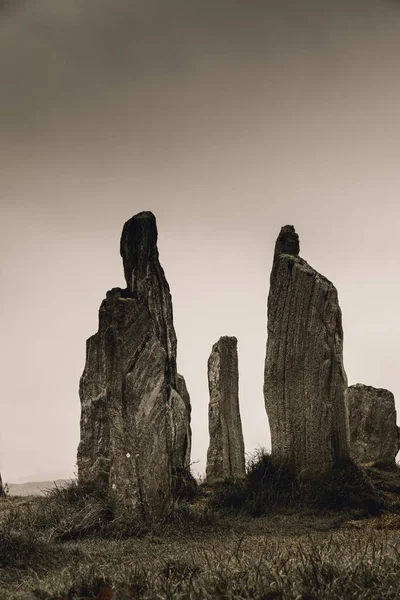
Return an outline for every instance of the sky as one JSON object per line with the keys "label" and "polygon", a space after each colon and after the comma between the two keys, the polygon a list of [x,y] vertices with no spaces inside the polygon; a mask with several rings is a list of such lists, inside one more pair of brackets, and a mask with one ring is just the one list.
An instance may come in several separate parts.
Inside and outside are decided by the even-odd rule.
{"label": "sky", "polygon": [[238,337],[241,410],[246,452],[271,445],[263,395],[263,377],[266,337],[266,306],[275,240],[282,225],[293,224],[300,236],[301,256],[336,285],[343,314],[345,366],[350,384],[359,382],[392,390],[400,411],[399,338],[400,253],[398,235],[400,212],[400,80],[397,73],[400,50],[400,4],[393,0],[135,0],[3,0],[0,4],[0,229],[1,333],[0,470],[4,481],[17,482],[74,476],[80,413],[78,387],[85,360],[85,340],[97,330],[99,306],[109,288],[125,285],[118,243],[124,222],[140,211],[151,210],[158,220],[160,260],[171,288],[178,345],[178,369],[185,376],[192,403],[192,471],[204,474],[208,439],[208,405],[207,360],[213,344],[224,334]]}

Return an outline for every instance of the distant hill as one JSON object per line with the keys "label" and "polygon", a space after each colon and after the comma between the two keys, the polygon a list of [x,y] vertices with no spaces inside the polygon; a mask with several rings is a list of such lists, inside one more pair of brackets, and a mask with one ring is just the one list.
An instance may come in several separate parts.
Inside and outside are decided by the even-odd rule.
{"label": "distant hill", "polygon": [[19,484],[8,483],[9,495],[16,496],[43,495],[45,495],[46,490],[50,490],[57,486],[57,487],[61,487],[68,484],[71,480],[58,479],[54,481],[42,481],[30,482]]}

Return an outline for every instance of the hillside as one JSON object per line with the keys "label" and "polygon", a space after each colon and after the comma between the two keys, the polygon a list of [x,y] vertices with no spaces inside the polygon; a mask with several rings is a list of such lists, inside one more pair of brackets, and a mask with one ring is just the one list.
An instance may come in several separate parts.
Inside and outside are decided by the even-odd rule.
{"label": "hillside", "polygon": [[68,484],[70,480],[58,479],[54,481],[38,481],[22,483],[21,484],[11,483],[7,484],[8,486],[8,492],[10,496],[44,496],[47,491]]}

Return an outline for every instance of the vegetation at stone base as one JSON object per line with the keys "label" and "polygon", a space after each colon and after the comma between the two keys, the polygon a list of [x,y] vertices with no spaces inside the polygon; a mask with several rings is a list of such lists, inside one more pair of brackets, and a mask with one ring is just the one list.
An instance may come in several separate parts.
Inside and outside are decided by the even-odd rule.
{"label": "vegetation at stone base", "polygon": [[195,478],[192,474],[189,468],[176,468],[173,472],[173,496],[175,500],[182,501],[193,501],[199,494],[199,487]]}
{"label": "vegetation at stone base", "polygon": [[[168,517],[156,523],[140,525],[128,519],[116,519],[113,507],[102,490],[72,482],[67,486],[53,490],[44,497],[7,497],[0,500],[0,599],[59,598],[93,600],[140,598],[241,598],[314,600],[320,598],[400,599],[399,579],[400,575],[400,469],[393,465],[370,465],[363,470],[352,466],[338,471],[317,488],[295,483],[287,471],[278,467],[262,450],[249,458],[246,480],[240,483],[229,482],[214,489],[205,491],[184,474],[182,488],[188,478],[192,501],[175,501],[174,509]],[[377,506],[382,515],[368,518]]]}
{"label": "vegetation at stone base", "polygon": [[[55,543],[91,539],[116,540],[141,537],[152,534],[167,535],[171,532],[196,530],[200,528],[207,529],[218,527],[218,515],[213,513],[207,506],[202,505],[197,509],[193,509],[187,501],[176,501],[170,514],[157,521],[149,523],[139,522],[129,515],[117,517],[114,505],[103,489],[71,481],[69,485],[54,488],[41,497],[19,498],[10,497],[0,503],[0,539],[3,534],[9,546],[14,538],[16,547],[25,539],[27,548],[32,547],[32,552],[36,542]],[[195,480],[191,481],[185,473],[186,481],[192,498],[195,483],[196,497],[202,497]],[[183,497],[190,494],[182,485],[181,493]]]}
{"label": "vegetation at stone base", "polygon": [[[338,466],[328,475],[317,482],[296,480],[288,469],[278,464],[263,448],[248,457],[246,476],[243,480],[222,482],[215,486],[210,506],[216,509],[232,511],[241,511],[255,517],[283,510],[342,511],[352,511],[359,516],[378,515],[384,507],[382,495],[375,485],[376,473],[362,468],[351,462]],[[400,471],[396,471],[392,484],[400,485]]]}
{"label": "vegetation at stone base", "polygon": [[382,492],[386,492],[400,494],[400,468],[398,464],[392,462],[380,461],[365,466],[367,472],[373,480],[375,488]]}

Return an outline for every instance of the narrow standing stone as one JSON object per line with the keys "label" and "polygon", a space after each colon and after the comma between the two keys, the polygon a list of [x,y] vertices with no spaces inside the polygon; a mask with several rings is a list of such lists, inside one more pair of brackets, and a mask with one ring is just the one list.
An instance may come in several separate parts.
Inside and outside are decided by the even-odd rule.
{"label": "narrow standing stone", "polygon": [[399,429],[396,423],[395,399],[392,393],[385,389],[379,389],[361,384],[357,384],[348,387],[348,396],[350,431],[350,447],[352,459],[361,464],[382,460],[394,463],[400,447]]}
{"label": "narrow standing stone", "polygon": [[171,507],[173,467],[188,467],[190,460],[190,401],[183,378],[178,375],[176,367],[176,337],[173,323],[172,302],[168,284],[158,258],[156,220],[151,212],[141,212],[124,225],[121,240],[121,255],[123,260],[127,289],[115,288],[109,291],[99,310],[99,331],[88,340],[85,370],[80,381],[81,415],[81,439],[78,451],[78,476],[80,482],[103,486],[115,501],[119,514],[128,512],[145,520],[163,515]]}
{"label": "narrow standing stone", "polygon": [[238,366],[237,339],[233,337],[222,337],[213,347],[208,362],[208,377],[210,397],[209,410],[209,426],[210,442],[207,455],[206,480],[210,483],[231,479],[241,478],[245,476],[245,462],[244,445],[238,397]]}
{"label": "narrow standing stone", "polygon": [[288,225],[282,228],[276,243],[268,301],[268,336],[265,367],[264,397],[271,430],[272,454],[299,477],[316,478],[330,471],[335,464],[349,459],[349,432],[347,402],[347,379],[343,364],[343,336],[341,314],[336,289],[330,281],[316,271],[299,256],[299,238],[293,226]]}

